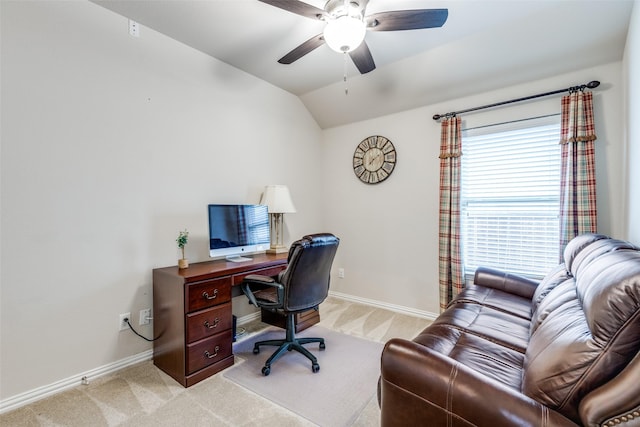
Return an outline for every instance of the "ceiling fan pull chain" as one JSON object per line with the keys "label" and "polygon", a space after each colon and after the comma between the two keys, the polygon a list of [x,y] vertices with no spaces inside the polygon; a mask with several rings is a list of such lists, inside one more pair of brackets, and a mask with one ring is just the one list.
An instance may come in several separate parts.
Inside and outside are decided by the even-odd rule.
{"label": "ceiling fan pull chain", "polygon": [[344,68],[343,79],[345,86],[345,95],[348,95],[347,75],[347,69],[348,63],[347,56],[347,52],[345,52],[343,53],[344,61]]}

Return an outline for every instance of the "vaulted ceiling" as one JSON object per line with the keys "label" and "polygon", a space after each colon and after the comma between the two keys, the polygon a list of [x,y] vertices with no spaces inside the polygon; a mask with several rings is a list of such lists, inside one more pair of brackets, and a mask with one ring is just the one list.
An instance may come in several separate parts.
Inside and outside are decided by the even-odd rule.
{"label": "vaulted ceiling", "polygon": [[[303,42],[322,32],[324,22],[303,17],[255,0],[91,0],[136,22],[159,32],[273,84],[298,96],[322,128],[327,128],[542,78],[622,59],[630,14],[633,6],[631,0],[369,0],[367,14],[392,10],[446,8],[449,12],[448,19],[442,28],[388,32],[367,31],[366,40],[378,68],[362,76],[349,59],[323,45],[290,65],[279,64],[277,60]],[[325,0],[304,0],[322,10]]]}

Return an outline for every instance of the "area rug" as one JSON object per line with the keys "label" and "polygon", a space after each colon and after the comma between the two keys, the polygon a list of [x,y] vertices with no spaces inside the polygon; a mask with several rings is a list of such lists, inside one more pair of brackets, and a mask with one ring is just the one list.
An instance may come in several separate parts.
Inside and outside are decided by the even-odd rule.
{"label": "area rug", "polygon": [[326,349],[321,351],[317,343],[305,345],[317,358],[320,368],[319,372],[312,374],[311,363],[307,358],[295,351],[289,352],[272,364],[270,374],[263,377],[261,370],[265,362],[275,350],[275,346],[263,346],[257,356],[252,353],[254,342],[263,340],[284,338],[285,330],[273,328],[235,344],[234,351],[237,358],[244,359],[224,372],[226,378],[305,418],[318,425],[336,427],[352,425],[369,401],[375,396],[380,369],[380,360],[383,344],[336,332],[316,325],[298,334],[297,337],[325,337]]}

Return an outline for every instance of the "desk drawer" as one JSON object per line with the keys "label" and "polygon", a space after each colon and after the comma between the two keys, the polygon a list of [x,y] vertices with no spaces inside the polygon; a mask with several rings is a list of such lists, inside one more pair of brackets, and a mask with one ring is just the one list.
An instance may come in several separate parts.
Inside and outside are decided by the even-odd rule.
{"label": "desk drawer", "polygon": [[187,307],[187,312],[191,312],[202,309],[225,303],[231,300],[231,276],[188,284],[187,295],[188,306]]}
{"label": "desk drawer", "polygon": [[226,331],[200,341],[187,345],[187,375],[192,374],[198,370],[222,360],[231,355],[232,355],[232,332],[230,329]]}
{"label": "desk drawer", "polygon": [[227,330],[232,327],[232,307],[230,303],[216,306],[211,308],[192,313],[187,315],[187,325],[186,329],[187,335],[187,343],[191,343]]}
{"label": "desk drawer", "polygon": [[286,268],[286,265],[279,265],[277,266],[271,267],[250,271],[245,273],[237,274],[233,276],[233,285],[237,285],[241,284],[244,278],[248,275],[253,274],[257,274],[267,276],[275,276]]}

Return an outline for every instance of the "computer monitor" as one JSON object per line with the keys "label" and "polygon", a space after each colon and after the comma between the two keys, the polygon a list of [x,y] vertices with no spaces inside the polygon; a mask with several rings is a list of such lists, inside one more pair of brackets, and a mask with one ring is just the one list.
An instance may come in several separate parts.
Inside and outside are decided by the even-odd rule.
{"label": "computer monitor", "polygon": [[270,247],[270,231],[267,205],[209,204],[208,209],[210,253],[210,257],[214,259],[224,258],[237,262],[251,260],[243,255],[264,252]]}

